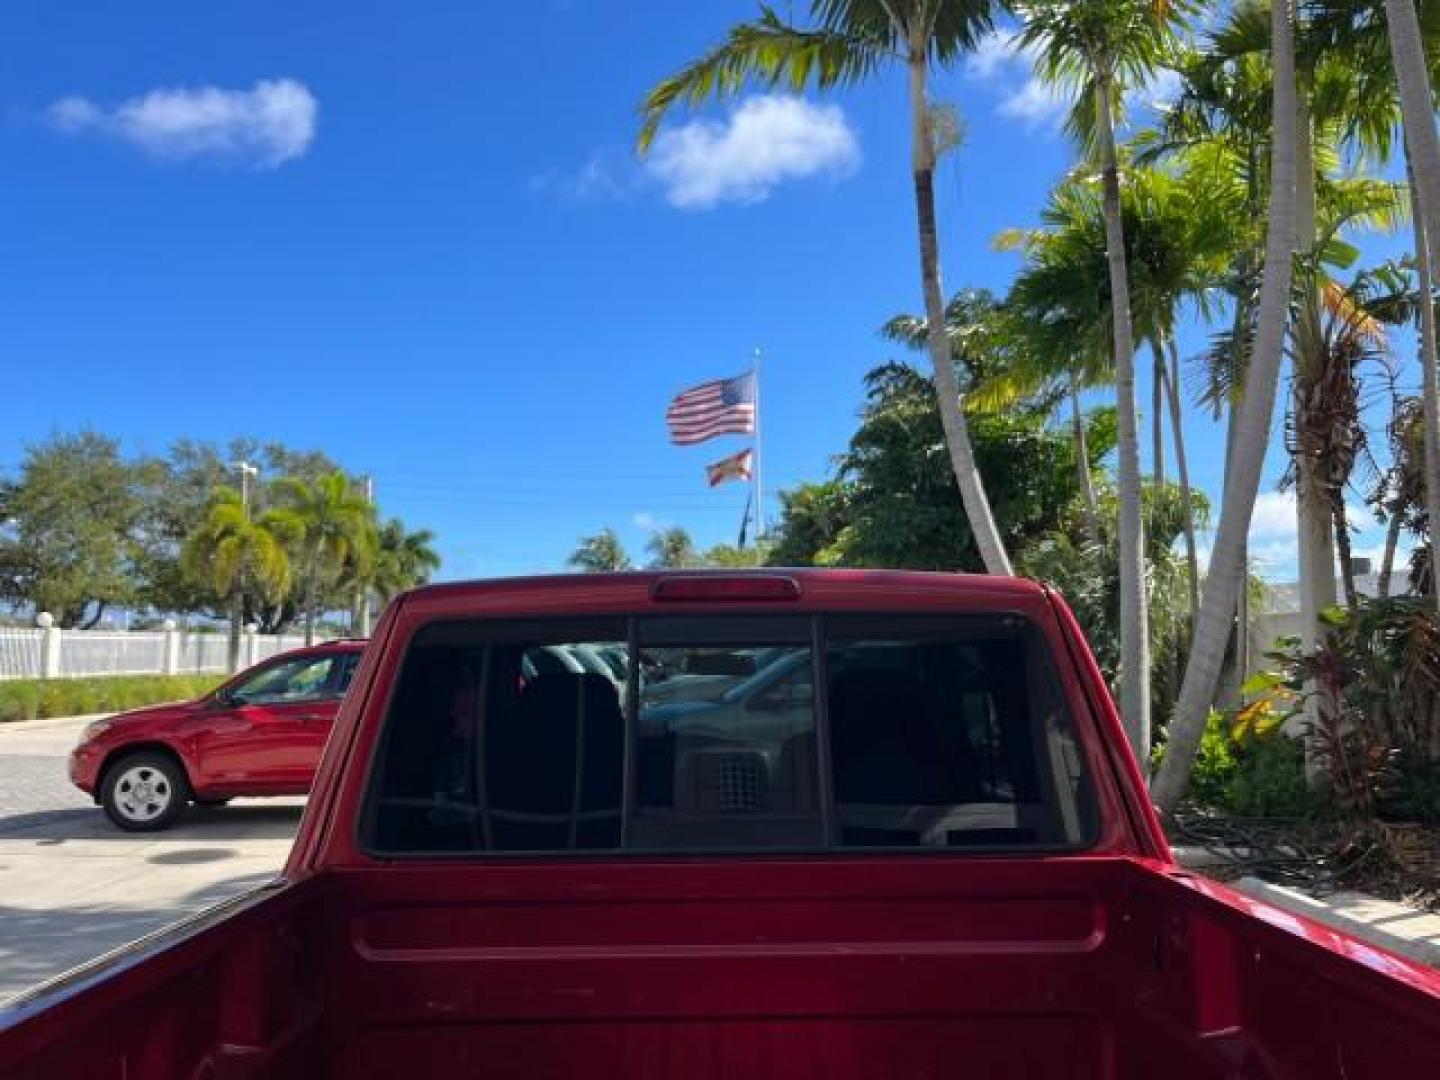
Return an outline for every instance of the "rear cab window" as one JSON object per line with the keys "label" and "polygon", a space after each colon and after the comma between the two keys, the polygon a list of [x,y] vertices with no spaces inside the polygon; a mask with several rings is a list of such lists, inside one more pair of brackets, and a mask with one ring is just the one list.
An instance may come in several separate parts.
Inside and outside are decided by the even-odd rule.
{"label": "rear cab window", "polygon": [[615,618],[445,621],[422,627],[412,638],[402,661],[367,788],[361,846],[377,855],[602,854],[866,850],[975,851],[1075,850],[1091,844],[1096,828],[1095,794],[1041,633],[1020,616],[656,615]]}

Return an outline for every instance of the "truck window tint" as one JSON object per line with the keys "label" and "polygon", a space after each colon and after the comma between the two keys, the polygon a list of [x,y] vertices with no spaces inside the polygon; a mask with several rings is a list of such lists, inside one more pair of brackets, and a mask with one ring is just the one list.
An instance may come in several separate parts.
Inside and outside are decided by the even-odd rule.
{"label": "truck window tint", "polygon": [[962,631],[923,621],[868,627],[863,619],[835,623],[827,639],[828,718],[837,834],[843,847],[931,847],[1075,845],[1087,838],[1093,814],[1077,748],[1045,652],[1036,639],[1021,629]]}
{"label": "truck window tint", "polygon": [[838,847],[1003,849],[1078,846],[1093,834],[1093,797],[1042,638],[1020,620],[865,617],[686,617],[439,624],[421,632],[407,653],[390,706],[367,806],[367,845],[376,851],[417,853],[813,850]]}
{"label": "truck window tint", "polygon": [[372,788],[371,831],[378,849],[435,852],[600,850],[618,847],[621,833],[624,750],[623,680],[607,663],[593,659],[593,650],[627,650],[622,640],[569,641],[548,637],[520,641],[485,640],[494,633],[482,625],[467,635],[464,628],[446,627],[436,635],[421,635],[408,654],[391,707],[379,766]]}
{"label": "truck window tint", "polygon": [[[816,790],[816,725],[812,650],[808,644],[757,644],[737,641],[711,645],[670,644],[640,649],[636,767],[637,800],[627,846],[643,849],[701,850],[815,847],[823,842]],[[664,621],[654,620],[645,629],[663,631]]]}

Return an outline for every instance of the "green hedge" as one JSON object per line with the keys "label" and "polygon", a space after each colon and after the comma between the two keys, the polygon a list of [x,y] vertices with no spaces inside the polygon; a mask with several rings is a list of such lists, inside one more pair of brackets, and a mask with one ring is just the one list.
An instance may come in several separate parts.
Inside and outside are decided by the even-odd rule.
{"label": "green hedge", "polygon": [[0,723],[50,717],[116,712],[145,705],[197,698],[217,686],[224,676],[200,674],[168,676],[156,675],[95,677],[67,679],[0,681]]}

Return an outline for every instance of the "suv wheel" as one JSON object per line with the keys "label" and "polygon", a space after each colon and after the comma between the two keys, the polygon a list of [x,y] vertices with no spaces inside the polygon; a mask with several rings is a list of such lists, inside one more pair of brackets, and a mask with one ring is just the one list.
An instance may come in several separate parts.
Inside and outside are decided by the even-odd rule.
{"label": "suv wheel", "polygon": [[189,785],[183,770],[172,758],[156,752],[139,752],[120,759],[107,772],[102,787],[102,805],[107,815],[116,826],[127,831],[156,831],[169,827],[182,813],[189,798]]}

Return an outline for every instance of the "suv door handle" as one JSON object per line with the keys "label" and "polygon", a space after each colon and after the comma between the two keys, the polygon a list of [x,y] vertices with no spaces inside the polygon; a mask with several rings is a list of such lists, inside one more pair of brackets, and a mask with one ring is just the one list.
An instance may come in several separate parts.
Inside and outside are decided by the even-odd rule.
{"label": "suv door handle", "polygon": [[328,714],[324,713],[308,713],[306,714],[298,714],[297,717],[298,720],[310,722],[321,721],[328,719]]}

